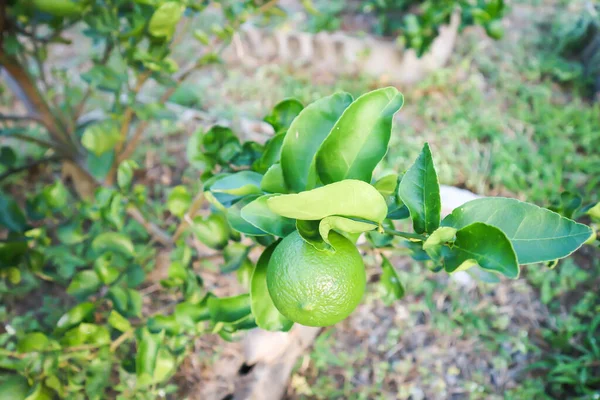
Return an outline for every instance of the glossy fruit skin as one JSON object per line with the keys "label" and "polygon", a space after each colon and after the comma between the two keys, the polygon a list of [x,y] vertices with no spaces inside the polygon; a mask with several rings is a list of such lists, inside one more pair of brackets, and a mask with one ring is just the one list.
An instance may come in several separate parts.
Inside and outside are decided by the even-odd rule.
{"label": "glossy fruit skin", "polygon": [[276,247],[270,260],[267,272],[267,286],[275,307],[287,318],[302,325],[319,327],[330,326],[346,318],[360,302],[364,294],[366,283],[366,275],[363,261],[357,248],[352,242],[336,232],[330,232],[329,239],[335,251],[319,250],[304,241],[296,230],[289,235]]}

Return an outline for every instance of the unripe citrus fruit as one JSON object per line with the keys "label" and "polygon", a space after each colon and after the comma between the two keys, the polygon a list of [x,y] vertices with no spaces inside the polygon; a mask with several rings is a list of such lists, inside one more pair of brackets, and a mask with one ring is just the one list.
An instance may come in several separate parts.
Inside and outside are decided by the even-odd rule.
{"label": "unripe citrus fruit", "polygon": [[363,261],[355,245],[340,234],[333,232],[329,233],[329,240],[336,251],[318,250],[303,240],[297,231],[289,235],[276,247],[270,260],[267,272],[267,287],[274,304],[281,313],[292,321],[309,326],[327,326],[332,325],[344,319],[354,310],[361,300],[366,286],[366,275]]}

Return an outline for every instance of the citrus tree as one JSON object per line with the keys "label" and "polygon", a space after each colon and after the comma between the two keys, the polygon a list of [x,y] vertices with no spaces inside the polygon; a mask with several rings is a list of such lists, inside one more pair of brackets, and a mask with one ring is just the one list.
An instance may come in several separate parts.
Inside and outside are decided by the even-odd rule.
{"label": "citrus tree", "polygon": [[[25,303],[21,314],[4,321],[5,331],[0,334],[0,395],[12,399],[147,398],[164,397],[178,390],[171,379],[184,359],[193,352],[194,339],[203,334],[216,334],[233,341],[244,331],[256,327],[271,331],[288,331],[294,323],[325,327],[345,319],[361,301],[366,286],[365,265],[356,241],[382,255],[380,291],[386,304],[402,297],[404,291],[392,263],[386,258],[394,249],[405,248],[436,272],[470,271],[487,280],[499,274],[517,279],[521,264],[554,263],[595,238],[591,228],[555,212],[509,198],[483,198],[469,202],[442,219],[439,186],[431,151],[427,144],[408,171],[380,176],[376,168],[387,152],[394,116],[404,104],[403,96],[394,88],[380,88],[356,98],[342,91],[305,106],[295,99],[282,100],[264,119],[275,131],[266,143],[241,140],[230,127],[217,125],[193,133],[187,146],[188,171],[195,183],[167,188],[149,188],[139,182],[139,165],[130,157],[148,123],[156,120],[181,76],[173,83],[174,63],[168,56],[177,21],[197,7],[183,2],[103,3],[39,2],[4,5],[1,62],[29,110],[27,116],[4,115],[2,134],[48,147],[48,156],[68,161],[94,186],[91,195],[81,198],[62,180],[30,188],[28,193],[6,191],[0,194],[0,296],[9,307]],[[127,75],[108,66],[110,55],[96,61],[81,77],[89,86],[74,100],[75,87],[61,92],[43,92],[43,67],[33,74],[41,52],[28,42],[29,38],[48,46],[62,39],[61,30],[74,22],[83,23],[89,33],[126,61]],[[210,258],[219,261],[221,273],[236,273],[243,289],[234,296],[218,296],[206,286],[196,267]],[[233,2],[230,9],[221,4],[225,21],[243,19],[251,12],[267,13],[273,3],[262,4]],[[158,103],[144,104],[136,95],[150,78],[167,87]],[[110,107],[100,120],[80,121],[87,99],[97,96]],[[15,165],[16,154],[1,150],[7,178],[26,169]],[[222,30],[214,29],[220,47],[238,23],[226,22]],[[168,255],[167,270],[156,278],[158,252]],[[194,69],[218,57],[210,51],[193,64]],[[43,301],[30,294],[47,290],[54,294]],[[37,23],[57,33],[37,33]],[[597,206],[582,211],[597,219]],[[556,210],[574,216],[571,206]],[[205,32],[195,32],[205,42]],[[50,90],[58,81],[47,81]]]}

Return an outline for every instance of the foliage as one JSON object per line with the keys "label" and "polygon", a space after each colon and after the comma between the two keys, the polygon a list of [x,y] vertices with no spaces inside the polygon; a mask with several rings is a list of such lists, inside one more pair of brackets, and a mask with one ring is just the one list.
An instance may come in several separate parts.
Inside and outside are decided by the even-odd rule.
{"label": "foliage", "polygon": [[[56,302],[23,317],[6,320],[7,331],[1,335],[0,367],[10,373],[2,374],[0,392],[15,391],[15,398],[102,398],[106,397],[149,398],[166,395],[178,390],[169,380],[190,351],[195,337],[209,332],[234,341],[241,331],[258,327],[285,331],[292,326],[275,308],[264,282],[264,265],[278,238],[297,230],[305,241],[317,251],[331,251],[328,235],[332,229],[355,239],[359,233],[370,231],[370,243],[397,246],[390,238],[408,238],[418,260],[426,261],[431,270],[452,272],[475,267],[515,278],[520,271],[517,264],[566,257],[592,235],[589,227],[525,203],[506,199],[519,214],[501,204],[492,205],[504,218],[497,221],[479,210],[490,208],[479,200],[455,211],[449,219],[441,220],[438,177],[428,145],[406,173],[379,177],[373,172],[388,150],[393,117],[403,104],[403,96],[394,88],[379,89],[354,99],[347,93],[333,94],[304,107],[298,101],[289,99],[279,103],[265,119],[276,134],[264,144],[241,141],[231,128],[218,125],[192,135],[187,154],[192,174],[201,178],[202,185],[178,185],[154,202],[144,185],[136,181],[137,163],[129,159],[149,122],[163,118],[164,102],[193,70],[218,61],[217,51],[210,50],[174,79],[177,66],[169,56],[178,21],[187,13],[204,11],[204,7],[180,2],[101,3],[49,2],[11,3],[8,13],[10,24],[3,28],[1,63],[25,92],[24,102],[36,107],[29,115],[7,117],[12,123],[1,134],[33,141],[73,164],[96,187],[89,199],[76,199],[60,180],[30,194],[0,195],[0,223],[5,233],[0,246],[1,295],[22,300],[33,290],[49,284],[60,293]],[[71,86],[66,75],[61,76],[65,89],[54,94],[44,75],[44,54],[54,42],[65,42],[61,32],[73,23],[84,23],[85,33],[103,45],[104,53],[80,78],[89,85],[84,93]],[[206,256],[190,245],[192,238],[223,254],[223,273],[236,271],[250,292],[219,298],[205,288],[194,266]],[[267,4],[235,3],[222,6],[225,23],[212,30],[216,44],[226,42],[250,11],[267,11]],[[384,259],[381,289],[386,302],[402,297],[404,290],[392,266]],[[87,100],[99,91],[109,94],[98,97],[108,105],[102,118],[90,121],[80,119]],[[154,270],[157,249],[162,246],[171,252],[166,275],[156,286],[150,284],[148,274]],[[155,79],[164,92],[158,104],[144,104],[136,96],[148,79]],[[527,240],[554,240],[567,233],[573,240],[548,249],[527,246]],[[152,290],[174,299],[169,309],[155,307]],[[394,221],[411,218],[415,233],[396,230]],[[266,246],[258,266],[251,265],[249,251]],[[1,154],[6,165],[13,166],[15,158],[8,149]],[[212,43],[206,32],[195,32],[201,44]],[[41,125],[49,137],[40,140],[34,125]],[[49,28],[51,36],[36,36]],[[211,212],[201,212],[207,200]],[[538,231],[536,220],[544,222]],[[31,45],[21,45],[33,37]]]}
{"label": "foliage", "polygon": [[425,1],[403,0],[365,0],[358,2],[342,1],[324,2],[317,6],[318,11],[312,13],[309,19],[309,29],[313,31],[330,30],[338,30],[342,24],[343,18],[351,13],[354,7],[354,13],[374,19],[371,30],[377,35],[396,38],[401,45],[415,50],[419,56],[425,53],[439,34],[441,26],[449,24],[454,13],[461,17],[461,29],[467,26],[480,25],[484,27],[487,34],[494,39],[500,39],[505,32],[501,22],[505,9],[504,0],[481,0],[473,1],[467,0],[439,1],[431,0]]}

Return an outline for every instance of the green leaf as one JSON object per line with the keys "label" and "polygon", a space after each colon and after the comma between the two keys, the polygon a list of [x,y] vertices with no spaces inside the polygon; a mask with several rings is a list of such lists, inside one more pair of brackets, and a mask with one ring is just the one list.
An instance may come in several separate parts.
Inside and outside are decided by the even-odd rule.
{"label": "green leaf", "polygon": [[105,120],[100,122],[91,124],[86,127],[81,138],[81,142],[84,148],[85,148],[98,157],[114,149],[114,148],[121,138],[118,121],[110,120]]}
{"label": "green leaf", "polygon": [[97,89],[113,93],[117,93],[121,89],[122,85],[126,82],[127,78],[126,74],[117,72],[113,69],[106,65],[94,65],[90,70],[80,75],[82,80],[93,86]]}
{"label": "green leaf", "polygon": [[115,309],[121,314],[127,317],[137,317],[141,316],[142,298],[139,292],[133,289],[124,289],[117,286],[112,286],[106,295],[112,302]]}
{"label": "green leaf", "polygon": [[358,234],[372,230],[376,228],[374,224],[352,220],[347,218],[336,216],[329,216],[322,219],[319,225],[319,232],[324,241],[328,244],[331,245],[328,238],[330,230],[335,230],[342,233]]}
{"label": "green leaf", "polygon": [[49,339],[44,333],[40,332],[32,332],[27,334],[20,339],[17,345],[17,351],[21,353],[36,352],[45,350],[50,343]]}
{"label": "green leaf", "polygon": [[317,186],[317,176],[315,156],[321,145],[330,132],[332,128],[344,111],[352,103],[352,96],[347,93],[336,93],[336,94],[323,98],[309,105],[299,113],[297,117],[292,123],[284,139],[281,151],[281,163],[283,175],[287,186],[292,192],[300,192]]}
{"label": "green leaf", "polygon": [[46,186],[43,190],[43,196],[46,202],[52,209],[57,210],[63,210],[67,205],[69,194],[68,190],[61,181],[58,181],[53,184]]}
{"label": "green leaf", "polygon": [[62,244],[69,245],[74,245],[82,242],[88,237],[83,232],[81,225],[78,223],[73,222],[63,225],[59,226],[57,229],[57,236],[59,240]]}
{"label": "green leaf", "polygon": [[475,222],[482,222],[494,226],[503,231],[511,242],[517,255],[519,264],[527,264],[554,260],[566,257],[579,248],[592,234],[592,230],[588,226],[578,223],[549,210],[541,208],[535,205],[508,198],[483,198],[471,201],[457,208],[442,221],[442,226],[449,226],[460,229]]}
{"label": "green leaf", "polygon": [[0,226],[4,227],[10,231],[15,232],[24,232],[27,228],[27,224],[25,216],[16,202],[13,198],[8,196],[1,192],[0,193]]}
{"label": "green leaf", "polygon": [[152,36],[159,37],[163,37],[169,40],[174,33],[177,25],[183,14],[185,7],[177,2],[165,2],[157,9],[156,9],[151,18],[148,27],[148,31]]}
{"label": "green leaf", "polygon": [[289,192],[286,186],[281,166],[278,162],[269,168],[265,174],[261,182],[261,189],[266,192],[275,193],[287,193]]}
{"label": "green leaf", "polygon": [[281,149],[284,139],[286,135],[285,132],[274,135],[266,144],[264,151],[261,156],[252,166],[254,170],[260,173],[265,173],[269,168],[280,160]]}
{"label": "green leaf", "polygon": [[150,384],[152,382],[156,365],[157,356],[161,340],[159,335],[151,334],[147,328],[141,330],[137,346],[136,361],[136,369],[137,383],[142,386]]}
{"label": "green leaf", "polygon": [[110,343],[110,333],[106,327],[90,323],[80,323],[77,327],[73,328],[66,332],[61,341],[62,344],[68,346],[76,346],[88,344],[95,345],[106,345]]}
{"label": "green leaf", "polygon": [[433,260],[440,263],[442,256],[442,250],[445,243],[454,241],[455,236],[457,229],[450,227],[440,227],[433,232],[425,241],[423,244],[423,249],[429,256]]}
{"label": "green leaf", "polygon": [[398,188],[398,193],[401,199],[408,208],[412,219],[415,232],[420,233],[426,232],[431,233],[437,229],[440,223],[441,203],[440,193],[438,180],[430,150],[428,144],[425,144],[420,154],[415,162],[409,169],[403,177]]}
{"label": "green leaf", "polygon": [[95,237],[92,243],[92,248],[95,252],[100,253],[111,251],[119,253],[126,256],[133,257],[135,254],[134,247],[131,239],[123,234],[115,232],[104,232]]}
{"label": "green leaf", "polygon": [[316,155],[316,165],[319,177],[324,184],[336,182],[346,179],[358,179],[370,183],[373,170],[386,153],[391,132],[393,116],[403,106],[403,96],[394,87],[388,87],[370,92],[356,99],[344,112],[331,130],[331,132],[323,142]]}
{"label": "green leaf", "polygon": [[268,207],[275,213],[288,218],[303,220],[319,220],[334,215],[360,218],[380,223],[386,217],[387,207],[384,199],[374,187],[367,183],[357,180],[344,180],[315,189],[295,194],[290,194],[271,197],[267,200]]}
{"label": "green leaf", "polygon": [[208,298],[213,296],[208,294],[199,304],[196,304],[188,301],[180,303],[176,306],[174,314],[177,321],[181,326],[187,329],[190,329],[194,327],[196,323],[210,319],[210,313],[208,307]]}
{"label": "green leaf", "polygon": [[[384,247],[390,245],[394,239],[394,235],[383,233],[374,230],[366,233],[366,237],[373,247],[379,248],[380,247]],[[389,229],[396,229],[393,223],[390,219],[386,219],[382,222],[382,226]]]}
{"label": "green leaf", "polygon": [[232,323],[248,316],[251,312],[250,297],[249,293],[237,296],[220,298],[216,297],[210,297],[208,300],[208,306],[210,313],[212,322],[221,322]]}
{"label": "green leaf", "polygon": [[295,221],[289,218],[283,217],[273,212],[270,208],[268,204],[269,199],[276,197],[278,195],[265,195],[256,199],[241,209],[241,217],[259,229],[270,234],[281,237],[284,237],[295,230]]}
{"label": "green leaf", "polygon": [[456,239],[450,247],[444,247],[442,251],[444,268],[447,272],[451,273],[460,270],[465,270],[475,265],[479,266],[485,270],[498,272],[510,278],[517,278],[519,274],[519,267],[516,255],[513,249],[511,242],[501,230],[493,226],[480,222],[476,222],[461,228],[456,231]]}
{"label": "green leaf", "polygon": [[62,316],[58,321],[56,326],[59,331],[64,331],[76,325],[89,318],[92,314],[96,308],[94,304],[90,302],[85,302],[77,305],[70,310]]}
{"label": "green leaf", "polygon": [[131,330],[131,324],[128,320],[115,310],[111,310],[111,311],[107,320],[108,324],[115,329],[121,332],[125,332]]}
{"label": "green leaf", "polygon": [[114,262],[114,256],[110,253],[104,253],[94,261],[94,269],[98,275],[100,279],[105,285],[109,285],[116,281],[120,274],[120,270],[111,264]]}
{"label": "green leaf", "polygon": [[260,186],[263,177],[261,174],[251,171],[241,171],[236,173],[223,177],[210,186],[210,191],[214,194],[218,201],[225,205],[233,203],[241,198],[251,194],[262,194]]}
{"label": "green leaf", "polygon": [[131,160],[126,160],[121,162],[117,170],[117,182],[119,187],[124,191],[129,189],[133,178],[134,170],[140,167],[135,161]]}
{"label": "green leaf", "polygon": [[386,257],[382,255],[382,274],[380,280],[380,288],[382,301],[389,306],[396,300],[400,299],[405,295],[405,290],[396,271],[390,261]]}
{"label": "green leaf", "polygon": [[192,197],[184,186],[180,185],[173,188],[170,193],[167,200],[167,209],[174,215],[180,218],[186,213],[190,206],[192,201]]}
{"label": "green leaf", "polygon": [[153,376],[153,381],[157,383],[161,383],[165,381],[173,375],[176,371],[177,364],[174,356],[165,348],[161,348],[158,352],[156,359],[156,364]]}
{"label": "green leaf", "polygon": [[233,243],[226,247],[223,253],[223,256],[225,263],[221,268],[221,273],[229,273],[238,270],[242,265],[246,259],[251,249],[251,247],[241,243]]}
{"label": "green leaf", "polygon": [[167,335],[171,336],[176,335],[181,331],[181,327],[175,317],[175,315],[155,315],[148,319],[147,326],[150,332],[154,333],[158,333],[164,331]]}
{"label": "green leaf", "polygon": [[246,235],[253,236],[260,236],[268,234],[242,218],[241,213],[242,208],[249,204],[261,196],[259,195],[250,195],[245,197],[226,210],[227,214],[227,219],[232,229],[233,229]]}
{"label": "green leaf", "polygon": [[331,246],[323,240],[319,230],[320,222],[319,220],[296,220],[296,228],[303,240],[317,249],[322,250],[331,249]]}
{"label": "green leaf", "polygon": [[75,274],[71,282],[67,288],[66,291],[68,294],[78,298],[84,298],[89,295],[95,293],[99,289],[102,284],[98,275],[95,271],[91,270],[85,270]]}
{"label": "green leaf", "polygon": [[292,98],[286,99],[278,103],[273,109],[269,115],[264,118],[264,121],[273,126],[275,132],[280,132],[280,131],[288,128],[292,122],[304,108],[301,102],[295,99]]}
{"label": "green leaf", "polygon": [[230,228],[225,214],[221,212],[215,212],[206,217],[198,216],[194,217],[191,228],[196,238],[209,247],[215,249],[222,249],[226,246],[229,239],[229,232]]}
{"label": "green leaf", "polygon": [[16,154],[12,148],[6,146],[2,146],[0,149],[0,164],[8,168],[12,167],[16,162],[17,158]]}
{"label": "green leaf", "polygon": [[293,323],[279,312],[275,306],[268,292],[266,279],[268,264],[271,256],[278,243],[274,243],[265,249],[259,258],[251,278],[250,293],[252,315],[255,317],[256,323],[259,327],[268,331],[287,331],[292,327]]}

